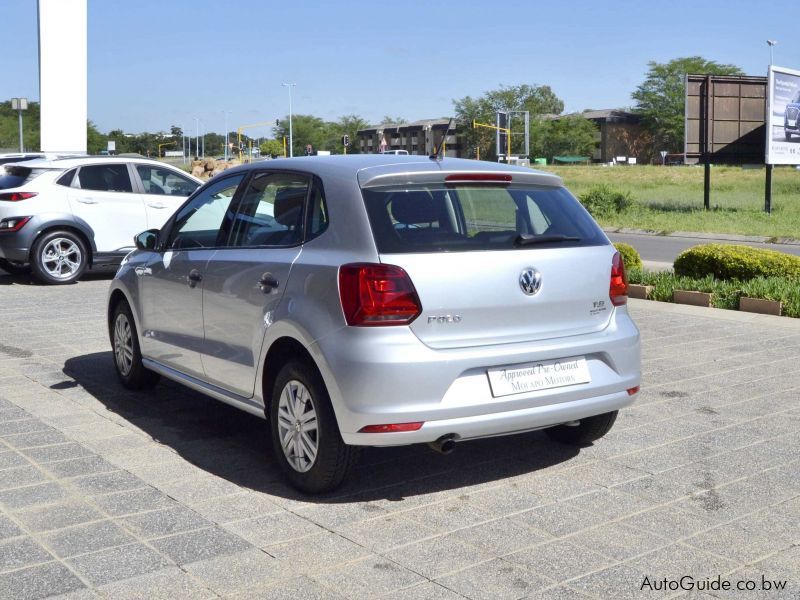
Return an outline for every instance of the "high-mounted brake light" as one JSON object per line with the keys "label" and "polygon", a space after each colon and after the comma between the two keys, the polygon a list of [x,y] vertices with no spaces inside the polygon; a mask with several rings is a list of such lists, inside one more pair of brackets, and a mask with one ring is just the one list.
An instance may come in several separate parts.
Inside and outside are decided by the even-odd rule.
{"label": "high-mounted brake light", "polygon": [[421,303],[411,280],[405,271],[398,266],[381,264],[350,264],[339,267],[339,290],[341,304],[347,324],[351,326],[372,326],[405,325],[411,323],[422,311]]}
{"label": "high-mounted brake light", "polygon": [[459,173],[446,176],[445,183],[474,182],[479,182],[510,183],[513,177],[509,174],[485,173]]}
{"label": "high-mounted brake light", "polygon": [[614,306],[626,305],[628,297],[628,285],[623,260],[618,252],[613,255],[611,270],[609,295],[611,301]]}
{"label": "high-mounted brake light", "polygon": [[10,201],[14,202],[23,200],[28,199],[34,197],[39,194],[35,192],[11,192],[9,193],[0,193],[0,201]]}
{"label": "high-mounted brake light", "polygon": [[416,431],[420,429],[425,422],[410,422],[408,423],[391,424],[369,425],[361,428],[357,433],[384,433],[399,432]]}

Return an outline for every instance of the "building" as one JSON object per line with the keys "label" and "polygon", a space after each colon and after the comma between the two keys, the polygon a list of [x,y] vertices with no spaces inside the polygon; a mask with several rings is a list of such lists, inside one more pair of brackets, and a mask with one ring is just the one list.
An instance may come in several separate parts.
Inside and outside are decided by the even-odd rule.
{"label": "building", "polygon": [[[430,155],[441,142],[449,123],[449,119],[427,119],[413,122],[400,124],[386,123],[369,127],[358,131],[357,148],[361,153],[378,153],[390,150],[404,150],[413,155]],[[461,144],[457,134],[455,120],[452,128],[449,132],[445,141],[445,154],[449,157],[461,157]]]}
{"label": "building", "polygon": [[[641,124],[639,115],[620,109],[607,109],[603,110],[588,110],[581,113],[574,113],[593,122],[598,126],[597,143],[591,158],[595,162],[609,163],[618,157],[635,158],[637,163],[650,163],[653,159],[653,150],[650,137]],[[558,120],[562,115],[549,115],[544,118]]]}

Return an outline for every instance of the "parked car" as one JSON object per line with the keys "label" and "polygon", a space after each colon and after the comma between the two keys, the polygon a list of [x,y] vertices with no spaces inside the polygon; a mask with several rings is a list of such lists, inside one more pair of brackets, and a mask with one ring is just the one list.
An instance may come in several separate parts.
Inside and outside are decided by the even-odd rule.
{"label": "parked car", "polygon": [[784,132],[786,141],[792,141],[792,135],[796,135],[800,136],[800,90],[793,97],[790,103],[787,104],[784,111]]}
{"label": "parked car", "polygon": [[64,154],[56,153],[34,152],[27,152],[23,153],[16,153],[0,154],[0,165],[11,163],[24,162],[37,159],[47,159],[51,160],[61,158],[76,156],[83,156],[78,154]]}
{"label": "parked car", "polygon": [[428,157],[357,155],[281,159],[229,169],[200,188],[162,228],[143,232],[136,239],[137,250],[127,255],[109,289],[108,324],[116,371],[123,386],[135,390],[155,385],[161,375],[268,420],[276,459],[292,484],[307,493],[334,489],[352,468],[360,446],[388,446],[425,443],[446,454],[464,440],[544,429],[554,440],[587,445],[610,430],[620,409],[634,401],[640,386],[640,335],[627,310],[627,286],[623,262],[598,225],[554,175],[519,167],[455,159],[433,160]]}
{"label": "parked car", "polygon": [[0,268],[11,273],[30,272],[43,283],[62,284],[74,282],[89,268],[118,263],[133,247],[133,237],[143,229],[161,226],[202,182],[198,179],[161,162],[140,158],[86,156],[77,158],[40,159],[8,164],[0,168]]}

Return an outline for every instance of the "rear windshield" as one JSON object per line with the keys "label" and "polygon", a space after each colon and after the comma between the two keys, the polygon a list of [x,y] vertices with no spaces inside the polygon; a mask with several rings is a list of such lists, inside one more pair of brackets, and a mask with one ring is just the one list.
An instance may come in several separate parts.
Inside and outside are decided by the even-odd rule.
{"label": "rear windshield", "polygon": [[383,253],[409,253],[420,252],[518,249],[522,247],[568,247],[606,245],[608,241],[602,231],[574,197],[562,187],[462,185],[429,185],[368,189],[362,190],[378,252]]}
{"label": "rear windshield", "polygon": [[0,189],[7,189],[19,187],[29,180],[36,176],[32,169],[24,167],[7,166],[5,167],[0,167]]}

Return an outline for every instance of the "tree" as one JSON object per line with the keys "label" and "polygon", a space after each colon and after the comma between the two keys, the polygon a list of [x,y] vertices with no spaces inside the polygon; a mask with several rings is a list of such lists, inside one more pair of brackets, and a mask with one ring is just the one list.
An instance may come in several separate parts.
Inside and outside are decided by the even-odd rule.
{"label": "tree", "polygon": [[[479,98],[466,97],[453,101],[455,114],[461,128],[465,156],[476,156],[479,149],[481,158],[494,161],[498,155],[495,145],[496,134],[494,130],[483,128],[472,129],[473,121],[491,125],[495,124],[497,111],[509,111],[513,110],[528,111],[532,119],[543,114],[560,114],[565,106],[549,86],[523,84],[516,86],[502,86],[498,89],[489,91]],[[512,152],[521,152],[523,148],[522,136],[512,136]],[[514,130],[518,130],[515,125]]]}
{"label": "tree", "polygon": [[598,127],[591,121],[580,115],[567,115],[557,119],[537,119],[532,124],[531,138],[532,138],[531,150],[534,156],[546,157],[550,163],[554,156],[591,156],[597,142]]}
{"label": "tree", "polygon": [[282,141],[274,139],[270,139],[262,142],[259,148],[262,156],[263,157],[269,156],[273,158],[278,157],[282,157],[284,150]]}
{"label": "tree", "polygon": [[738,75],[743,75],[742,69],[734,65],[717,63],[698,56],[675,58],[667,63],[648,62],[649,70],[643,83],[638,86],[631,96],[637,103],[635,109],[641,116],[643,125],[652,135],[656,143],[669,152],[682,152],[684,140],[685,74]]}
{"label": "tree", "polygon": [[392,117],[388,115],[384,115],[381,121],[381,124],[404,124],[408,123],[407,119],[400,117]]}

